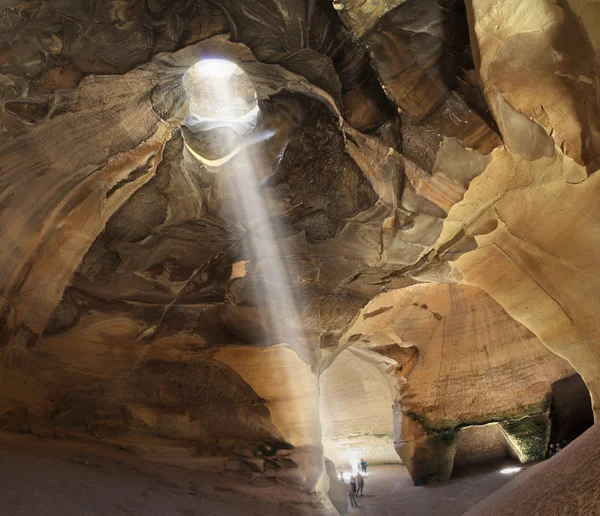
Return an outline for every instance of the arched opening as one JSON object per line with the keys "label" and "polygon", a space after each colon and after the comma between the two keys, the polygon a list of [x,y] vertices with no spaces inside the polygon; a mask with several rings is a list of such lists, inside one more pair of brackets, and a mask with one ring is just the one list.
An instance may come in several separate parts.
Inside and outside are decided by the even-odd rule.
{"label": "arched opening", "polygon": [[189,103],[189,117],[196,123],[203,121],[236,121],[255,115],[258,111],[258,104],[256,92],[252,83],[247,75],[236,63],[223,59],[210,58],[200,60],[183,75],[183,84]]}
{"label": "arched opening", "polygon": [[[394,445],[416,484],[449,480],[455,466],[466,467],[512,458],[524,463],[542,459],[545,455],[550,429],[548,414],[552,382],[573,373],[569,364],[549,351],[533,334],[513,319],[484,291],[467,285],[420,284],[382,294],[368,304],[346,333],[350,351],[372,354],[390,360],[394,365],[386,372],[396,383],[387,411],[394,420]],[[348,350],[341,353],[333,362],[342,358]],[[361,406],[361,414],[370,410]]]}
{"label": "arched opening", "polygon": [[334,361],[330,367],[320,375],[320,416],[322,428],[322,439],[325,456],[335,464],[338,472],[342,470],[348,479],[351,470],[356,469],[356,465],[361,458],[369,464],[401,463],[394,447],[394,425],[392,409],[396,390],[392,376],[384,372],[390,365],[390,361],[377,354],[351,348],[342,352]]}
{"label": "arched opening", "polygon": [[576,373],[565,378],[559,379],[552,384],[552,399],[550,411],[551,429],[550,442],[556,444],[565,441],[570,442],[578,437],[594,424],[594,420],[589,390],[580,375]]}
{"label": "arched opening", "polygon": [[187,70],[183,77],[183,85],[188,105],[188,113],[182,128],[186,147],[194,157],[209,166],[215,167],[223,165],[236,155],[244,145],[244,139],[254,129],[260,111],[256,91],[249,77],[236,63],[223,59],[210,58],[201,60]]}

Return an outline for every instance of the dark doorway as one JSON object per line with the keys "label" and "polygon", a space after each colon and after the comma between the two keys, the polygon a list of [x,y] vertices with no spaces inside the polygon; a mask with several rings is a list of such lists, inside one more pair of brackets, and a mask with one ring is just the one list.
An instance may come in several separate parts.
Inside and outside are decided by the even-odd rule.
{"label": "dark doorway", "polygon": [[552,383],[552,397],[550,417],[551,421],[551,443],[566,441],[571,442],[594,424],[590,394],[580,375],[577,373]]}

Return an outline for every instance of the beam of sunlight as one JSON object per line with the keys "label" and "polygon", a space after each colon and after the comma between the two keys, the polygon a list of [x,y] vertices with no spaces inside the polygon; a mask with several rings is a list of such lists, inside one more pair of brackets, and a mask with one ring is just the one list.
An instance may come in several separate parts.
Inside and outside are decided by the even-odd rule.
{"label": "beam of sunlight", "polygon": [[[222,148],[234,150],[219,160],[207,160],[197,148],[192,154],[211,171],[218,174],[231,189],[233,197],[230,201],[240,229],[245,263],[240,278],[248,277],[248,287],[255,290],[255,304],[268,341],[275,345],[284,345],[292,349],[300,358],[309,363],[308,357],[314,352],[314,346],[307,346],[307,336],[304,330],[292,286],[297,284],[285,262],[293,263],[293,258],[278,240],[272,225],[278,213],[271,213],[261,195],[260,148],[258,144],[274,136],[273,131],[257,131],[258,105],[249,112],[235,118],[228,117],[242,103],[238,97],[239,87],[232,83],[228,74],[239,67],[201,61],[194,68],[212,81],[209,89],[194,83],[195,91],[218,91],[217,102],[225,99],[233,106],[218,106],[224,116],[220,119],[212,114],[212,106],[208,106],[204,113],[194,113],[187,121],[198,134],[207,127],[206,121],[210,119],[209,130],[221,127],[233,128],[233,131],[222,131],[219,142]],[[321,447],[321,431],[318,415],[318,378],[314,374],[315,387],[298,385],[299,379],[289,374],[279,379],[281,391],[285,393],[278,403],[285,403],[285,412],[292,430],[283,436],[301,451],[306,451],[305,468],[306,484],[320,492],[327,491],[328,487]],[[247,99],[253,97],[244,91]],[[247,119],[250,113],[254,119]],[[191,108],[195,104],[191,98]]]}

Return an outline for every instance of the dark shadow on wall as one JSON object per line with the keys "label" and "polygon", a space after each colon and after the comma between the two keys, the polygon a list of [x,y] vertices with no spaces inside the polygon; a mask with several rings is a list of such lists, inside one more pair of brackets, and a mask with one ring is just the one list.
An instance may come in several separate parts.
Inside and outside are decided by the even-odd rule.
{"label": "dark shadow on wall", "polygon": [[590,395],[586,385],[579,374],[575,374],[552,383],[552,397],[550,417],[551,421],[551,443],[561,442],[565,440],[571,442],[593,425],[594,421]]}

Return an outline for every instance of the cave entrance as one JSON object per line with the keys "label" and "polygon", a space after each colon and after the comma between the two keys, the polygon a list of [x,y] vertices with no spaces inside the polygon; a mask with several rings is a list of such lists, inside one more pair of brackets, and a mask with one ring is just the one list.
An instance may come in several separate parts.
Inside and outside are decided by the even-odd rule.
{"label": "cave entrance", "polygon": [[259,110],[257,94],[252,82],[245,72],[235,63],[227,60],[210,58],[201,60],[187,70],[183,77],[183,86],[188,106],[185,121],[181,126],[186,148],[195,158],[214,171],[234,158],[244,147],[247,136],[252,133],[258,122]]}
{"label": "cave entrance", "polygon": [[550,412],[551,426],[551,432],[550,443],[558,443],[564,440],[571,442],[593,425],[594,421],[590,393],[580,375],[576,373],[554,382],[551,389],[552,397]]}
{"label": "cave entrance", "polygon": [[247,75],[237,64],[227,60],[210,58],[198,61],[194,66],[190,67],[183,77],[183,84],[189,103],[189,114],[196,122],[203,121],[237,121],[257,115],[258,109],[258,104],[256,91],[251,81]]}

